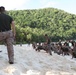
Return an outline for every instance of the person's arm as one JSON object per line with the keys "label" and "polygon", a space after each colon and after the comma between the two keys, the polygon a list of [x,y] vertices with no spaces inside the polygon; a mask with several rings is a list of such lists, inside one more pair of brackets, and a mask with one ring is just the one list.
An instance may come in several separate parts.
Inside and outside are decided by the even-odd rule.
{"label": "person's arm", "polygon": [[16,35],[15,25],[14,21],[12,21],[11,26],[13,33],[14,38]]}

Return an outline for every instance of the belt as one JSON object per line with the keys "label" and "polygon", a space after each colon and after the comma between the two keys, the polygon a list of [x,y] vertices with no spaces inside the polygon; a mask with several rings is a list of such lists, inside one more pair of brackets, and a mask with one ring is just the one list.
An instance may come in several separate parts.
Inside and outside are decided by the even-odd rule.
{"label": "belt", "polygon": [[4,32],[9,31],[11,30],[0,30],[0,32]]}

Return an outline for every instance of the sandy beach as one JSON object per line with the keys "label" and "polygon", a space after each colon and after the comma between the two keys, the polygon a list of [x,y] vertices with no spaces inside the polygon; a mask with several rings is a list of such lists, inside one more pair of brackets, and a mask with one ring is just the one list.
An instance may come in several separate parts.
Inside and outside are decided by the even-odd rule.
{"label": "sandy beach", "polygon": [[47,53],[46,52],[42,50],[39,52],[35,51],[32,47],[32,45],[23,44],[22,46],[18,45],[14,45],[14,52],[15,56],[14,54],[15,61],[14,59],[15,63],[11,65],[11,64],[8,63],[8,59],[7,50],[6,46],[2,45],[0,45],[0,51],[3,51],[1,52],[0,53],[0,75],[76,75],[76,61],[75,57],[73,60],[71,56],[67,56],[57,55],[57,54],[52,52],[53,55],[52,56]]}

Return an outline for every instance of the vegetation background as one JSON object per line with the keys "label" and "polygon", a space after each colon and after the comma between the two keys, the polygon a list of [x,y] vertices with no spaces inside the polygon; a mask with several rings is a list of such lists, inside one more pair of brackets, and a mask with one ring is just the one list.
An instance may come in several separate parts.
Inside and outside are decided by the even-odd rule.
{"label": "vegetation background", "polygon": [[45,38],[44,40],[44,34],[46,34],[47,33],[51,40],[55,42],[55,41],[59,41],[59,39],[64,40],[62,41],[67,40],[73,39],[74,41],[76,38],[76,16],[75,14],[71,14],[66,12],[65,11],[53,8],[45,8],[43,9],[27,10],[13,10],[7,11],[7,14],[11,15],[15,21],[16,27],[16,34],[17,32],[16,38],[16,42],[19,43],[25,43],[40,42],[44,42]]}

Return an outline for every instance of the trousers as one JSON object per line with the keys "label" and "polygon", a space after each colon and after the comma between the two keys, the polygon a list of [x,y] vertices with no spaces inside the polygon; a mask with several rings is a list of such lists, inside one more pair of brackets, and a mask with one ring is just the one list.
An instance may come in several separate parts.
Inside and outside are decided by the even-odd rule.
{"label": "trousers", "polygon": [[11,30],[3,32],[0,32],[0,41],[4,41],[6,43],[8,56],[9,62],[14,62],[14,54],[13,43],[14,39],[13,38],[13,34]]}

